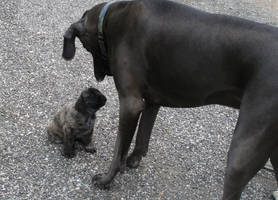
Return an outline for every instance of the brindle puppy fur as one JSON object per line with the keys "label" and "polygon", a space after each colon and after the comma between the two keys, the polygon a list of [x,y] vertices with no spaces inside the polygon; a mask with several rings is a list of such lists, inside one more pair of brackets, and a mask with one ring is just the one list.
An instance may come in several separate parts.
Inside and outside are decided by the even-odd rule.
{"label": "brindle puppy fur", "polygon": [[88,88],[82,92],[78,99],[76,103],[70,103],[65,105],[55,116],[47,128],[48,138],[52,143],[60,144],[63,143],[64,147],[62,154],[66,157],[71,158],[75,156],[76,142],[80,144],[86,152],[95,153],[96,150],[92,142],[92,138],[96,115],[95,113],[106,103],[106,98],[101,92],[94,88]]}

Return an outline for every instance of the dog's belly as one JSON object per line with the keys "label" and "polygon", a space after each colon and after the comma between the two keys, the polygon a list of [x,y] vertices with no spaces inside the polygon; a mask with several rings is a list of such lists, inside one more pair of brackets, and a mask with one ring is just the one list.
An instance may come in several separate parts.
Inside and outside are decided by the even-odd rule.
{"label": "dog's belly", "polygon": [[155,104],[167,107],[197,107],[212,104],[217,104],[232,107],[238,109],[240,105],[243,91],[237,88],[226,88],[220,89],[220,88],[213,90],[206,90],[208,91],[197,89],[189,90],[185,87],[177,90],[176,86],[173,88],[169,86],[167,88],[157,87],[148,87],[148,90],[145,91],[144,96],[146,100]]}
{"label": "dog's belly", "polygon": [[[148,72],[146,76],[146,87],[145,98],[159,105],[171,107],[196,107],[211,104],[217,104],[224,105],[236,108],[239,108],[244,88],[249,80],[255,65],[247,65],[243,62],[237,60],[237,58],[232,58],[235,60],[226,59],[223,55],[223,50],[213,46],[201,49],[202,50],[189,49],[187,45],[182,44],[173,46],[169,43],[165,44],[162,43],[157,50],[153,45],[151,55],[147,57],[148,63]],[[158,55],[153,56],[154,52]],[[170,50],[169,52],[164,50],[166,49]]]}
{"label": "dog's belly", "polygon": [[[154,9],[144,26],[147,26],[145,36],[141,31],[137,38],[142,38],[140,43],[136,44],[137,48],[141,46],[145,53],[142,57],[144,56],[146,73],[142,73],[141,76],[146,77],[144,89],[144,98],[155,103],[163,106],[176,107],[195,107],[210,104],[219,104],[239,108],[244,90],[248,83],[261,66],[257,63],[265,63],[260,60],[269,58],[262,57],[261,50],[257,48],[259,46],[266,51],[272,52],[278,48],[268,38],[277,38],[277,28],[267,26],[241,19],[225,16],[212,15],[198,12],[197,16],[189,13],[195,13],[195,11],[185,7],[181,8],[179,15],[169,12],[169,18],[164,17],[167,13],[159,8]],[[145,65],[140,63],[140,66]]]}

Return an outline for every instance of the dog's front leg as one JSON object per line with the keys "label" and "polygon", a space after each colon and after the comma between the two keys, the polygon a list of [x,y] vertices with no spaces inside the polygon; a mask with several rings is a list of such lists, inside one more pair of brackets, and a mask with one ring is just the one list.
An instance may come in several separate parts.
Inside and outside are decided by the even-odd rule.
{"label": "dog's front leg", "polygon": [[112,163],[107,174],[97,175],[92,179],[96,184],[98,186],[102,188],[107,188],[109,184],[113,179],[118,172],[125,166],[127,154],[135,131],[139,116],[144,107],[144,103],[141,98],[133,97],[127,97],[121,98],[120,96],[120,113],[119,130],[116,141]]}
{"label": "dog's front leg", "polygon": [[132,153],[127,159],[127,166],[131,168],[137,168],[143,156],[147,156],[146,155],[148,151],[149,142],[152,130],[157,114],[159,110],[159,106],[157,105],[152,105],[146,104],[144,111],[143,111],[141,116],[138,130],[136,138],[136,142],[135,147]]}

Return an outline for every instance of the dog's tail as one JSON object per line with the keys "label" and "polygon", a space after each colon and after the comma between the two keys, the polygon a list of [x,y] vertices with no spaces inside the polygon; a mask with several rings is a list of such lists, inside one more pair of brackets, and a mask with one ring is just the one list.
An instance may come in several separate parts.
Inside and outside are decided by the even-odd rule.
{"label": "dog's tail", "polygon": [[66,32],[65,31],[64,38],[63,51],[62,56],[65,60],[69,60],[73,59],[76,50],[75,45],[75,38],[83,33],[84,33],[85,29],[83,23],[80,21],[78,21],[70,26]]}

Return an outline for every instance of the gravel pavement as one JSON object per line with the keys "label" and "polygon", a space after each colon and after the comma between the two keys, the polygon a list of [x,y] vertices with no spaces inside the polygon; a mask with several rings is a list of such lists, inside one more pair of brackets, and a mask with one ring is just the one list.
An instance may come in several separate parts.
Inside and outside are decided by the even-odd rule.
{"label": "gravel pavement", "polygon": [[[67,62],[61,59],[63,34],[67,27],[74,21],[80,18],[85,10],[102,1],[90,0],[0,0],[0,164],[0,200],[49,199],[57,200],[72,199],[77,200],[102,199],[106,200],[113,199],[153,199],[157,200],[176,199],[202,200],[207,199],[221,199],[226,158],[229,145],[238,114],[237,110],[219,106],[209,106],[191,109],[175,109],[163,108],[159,113],[152,135],[149,153],[143,160],[139,168],[135,170],[128,170],[115,178],[110,191],[101,191],[91,184],[91,175],[106,171],[111,161],[117,131],[118,117],[118,102],[117,95],[112,78],[107,78],[101,83],[96,82],[93,75],[93,61],[90,55],[83,49],[78,40],[76,56],[73,61]],[[95,132],[95,141],[98,152],[93,156],[80,151],[74,159],[66,159],[60,154],[61,146],[47,143],[45,128],[55,113],[62,105],[71,100],[75,100],[83,89],[90,86],[98,87],[108,98],[107,105],[99,111]],[[278,0],[176,0],[201,9],[217,13],[224,13],[242,17],[278,26]],[[242,196],[243,200],[253,200],[270,199],[270,194],[276,187],[273,174],[262,169],[247,186]]]}

